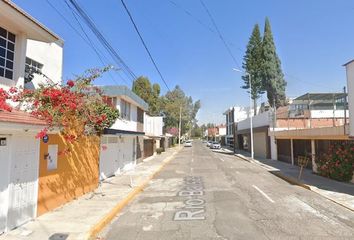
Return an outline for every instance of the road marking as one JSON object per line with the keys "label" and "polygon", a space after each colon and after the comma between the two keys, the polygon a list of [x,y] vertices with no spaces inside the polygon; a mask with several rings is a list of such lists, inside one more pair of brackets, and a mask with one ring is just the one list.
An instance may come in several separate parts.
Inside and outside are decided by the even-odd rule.
{"label": "road marking", "polygon": [[275,202],[269,197],[269,196],[256,186],[254,185],[251,186],[254,188],[259,192],[268,200],[273,203]]}
{"label": "road marking", "polygon": [[219,157],[220,160],[224,162],[225,160]]}

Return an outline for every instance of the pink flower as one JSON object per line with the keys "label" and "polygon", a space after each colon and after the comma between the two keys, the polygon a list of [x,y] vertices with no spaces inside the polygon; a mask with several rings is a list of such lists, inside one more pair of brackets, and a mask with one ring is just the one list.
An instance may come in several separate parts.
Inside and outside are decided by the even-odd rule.
{"label": "pink flower", "polygon": [[75,85],[74,81],[70,80],[69,81],[68,79],[67,84],[70,88],[74,86]]}
{"label": "pink flower", "polygon": [[47,132],[48,130],[49,129],[45,128],[43,129],[37,134],[35,138],[37,139],[42,138],[47,135]]}

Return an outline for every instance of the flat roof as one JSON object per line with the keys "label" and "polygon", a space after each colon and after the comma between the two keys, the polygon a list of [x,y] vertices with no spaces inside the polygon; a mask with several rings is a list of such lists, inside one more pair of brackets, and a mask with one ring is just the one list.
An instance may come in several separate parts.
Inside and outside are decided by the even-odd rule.
{"label": "flat roof", "polygon": [[353,61],[354,63],[354,59],[353,59],[349,61],[342,65],[342,66],[346,66],[352,63]]}
{"label": "flat roof", "polygon": [[316,100],[314,101],[323,100],[328,100],[339,99],[343,98],[348,94],[342,93],[307,93],[294,99],[294,102],[300,100]]}
{"label": "flat roof", "polygon": [[110,97],[126,96],[132,100],[146,111],[147,111],[149,106],[148,105],[145,101],[133,92],[127,87],[122,85],[107,85],[103,86],[97,86],[98,88],[102,90],[104,95]]}

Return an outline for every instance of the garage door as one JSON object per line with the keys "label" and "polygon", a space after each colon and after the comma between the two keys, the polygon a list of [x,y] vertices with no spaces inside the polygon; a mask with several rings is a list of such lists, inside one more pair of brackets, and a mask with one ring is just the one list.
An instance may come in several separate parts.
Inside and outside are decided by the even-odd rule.
{"label": "garage door", "polygon": [[257,157],[266,158],[267,156],[267,148],[266,137],[266,133],[254,133],[254,155]]}
{"label": "garage door", "polygon": [[12,149],[12,154],[10,172],[9,199],[9,206],[7,223],[8,229],[12,229],[32,219],[36,216],[36,212],[38,189],[39,154],[39,141],[33,136],[13,136],[13,146],[17,146]]}
{"label": "garage door", "polygon": [[111,176],[115,175],[119,170],[119,158],[118,137],[114,136],[102,136],[101,141],[100,163],[100,180],[102,180]]}

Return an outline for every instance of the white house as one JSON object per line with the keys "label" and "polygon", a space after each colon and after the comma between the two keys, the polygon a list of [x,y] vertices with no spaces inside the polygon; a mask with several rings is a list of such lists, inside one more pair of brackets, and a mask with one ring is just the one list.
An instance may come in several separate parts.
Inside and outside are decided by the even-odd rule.
{"label": "white house", "polygon": [[160,147],[165,149],[166,147],[166,143],[165,136],[163,136],[163,129],[164,125],[163,118],[162,116],[150,116],[146,114],[145,113],[144,122],[144,131],[146,136],[150,138],[154,141],[153,147],[153,151],[154,153],[154,149],[160,148]]}
{"label": "white house", "polygon": [[120,173],[125,170],[132,169],[138,161],[142,160],[144,154],[144,120],[145,112],[148,108],[148,104],[125,86],[118,86],[104,86],[100,87],[106,97],[109,104],[119,110],[120,117],[116,121],[109,129],[105,129],[104,134],[101,138],[101,143],[102,147],[100,155],[100,178],[101,180]]}
{"label": "white house", "polygon": [[[235,124],[249,117],[250,110],[249,107],[244,107],[234,106],[236,107],[231,107],[224,112],[223,115],[225,115],[226,119],[226,129],[225,140],[225,144],[229,146],[234,147],[234,138]],[[252,112],[253,114],[253,109]]]}
{"label": "white house", "polygon": [[[264,112],[252,117],[253,136],[254,148],[254,154],[256,157],[269,158],[271,157],[271,145],[270,147],[271,142],[269,136],[269,127],[271,123],[272,111],[266,111]],[[236,132],[235,130],[236,145],[238,149],[250,151],[250,117],[237,123]]]}
{"label": "white house", "polygon": [[[35,217],[36,213],[38,189],[39,147],[39,140],[35,140],[35,134],[42,128],[45,123],[34,118],[23,112],[14,110],[13,112],[8,112],[0,111],[0,216],[0,233],[7,231],[16,227]],[[27,76],[25,71],[26,65],[31,67],[40,69],[51,81],[57,82],[61,81],[62,71],[62,52],[63,42],[59,37],[20,8],[10,1],[0,0],[0,88],[7,89],[13,86],[28,88],[38,87],[38,83],[45,81],[45,79],[35,75],[31,82],[25,84],[25,79]]]}
{"label": "white house", "polygon": [[349,118],[349,133],[350,137],[354,137],[354,60],[352,60],[345,64],[344,65],[346,69],[347,83],[348,100]]}

